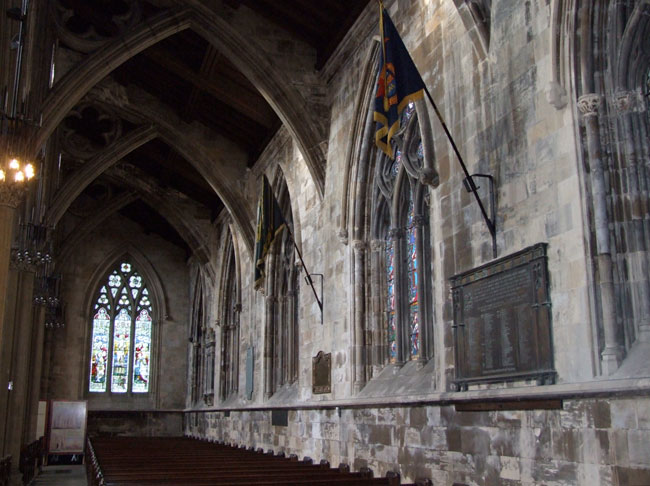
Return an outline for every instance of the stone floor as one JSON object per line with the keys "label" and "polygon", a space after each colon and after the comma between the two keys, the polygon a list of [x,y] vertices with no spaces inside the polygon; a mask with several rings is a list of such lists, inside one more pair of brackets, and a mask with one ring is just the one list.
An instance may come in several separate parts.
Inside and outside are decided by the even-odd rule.
{"label": "stone floor", "polygon": [[56,486],[87,486],[87,481],[86,477],[85,466],[81,465],[68,465],[66,466],[45,466],[40,474],[35,479],[32,485],[37,486],[51,485]]}

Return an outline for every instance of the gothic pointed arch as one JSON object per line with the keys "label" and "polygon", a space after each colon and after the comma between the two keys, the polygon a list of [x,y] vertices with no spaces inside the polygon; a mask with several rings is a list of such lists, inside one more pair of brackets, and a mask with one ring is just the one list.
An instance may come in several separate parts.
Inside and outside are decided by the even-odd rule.
{"label": "gothic pointed arch", "polygon": [[145,395],[152,404],[157,401],[159,375],[157,359],[160,355],[160,333],[158,329],[167,316],[166,301],[161,282],[148,260],[135,248],[122,249],[113,251],[97,269],[91,279],[86,298],[86,305],[88,320],[87,368],[85,394],[90,397],[116,395],[132,399]]}
{"label": "gothic pointed arch", "polygon": [[221,399],[225,400],[237,395],[239,388],[240,335],[241,291],[239,267],[237,261],[233,234],[229,226],[223,237],[221,267],[222,271],[221,276],[219,302],[221,331],[220,374],[220,391]]}
{"label": "gothic pointed arch", "polygon": [[[351,297],[353,389],[356,393],[389,362],[402,364],[413,359],[425,361],[433,356],[433,316],[430,287],[432,280],[428,195],[430,188],[438,185],[431,126],[425,103],[410,104],[403,117],[401,131],[395,139],[400,156],[395,164],[377,149],[374,140],[373,103],[377,72],[378,40],[374,38],[369,49],[363,87],[355,105],[359,110],[348,161],[350,167],[344,183],[348,200],[352,202],[346,216],[342,216],[341,235],[351,234],[352,293]],[[410,263],[405,264],[407,255],[411,257]],[[401,263],[391,263],[396,257]]]}
{"label": "gothic pointed arch", "polygon": [[319,195],[323,194],[325,174],[325,154],[323,148],[324,137],[316,123],[311,118],[309,110],[302,110],[297,107],[304,106],[304,99],[300,93],[290,88],[291,84],[286,82],[285,75],[269,63],[256,47],[249,42],[222,18],[199,2],[190,2],[190,6],[169,9],[149,19],[145,19],[137,26],[125,32],[123,36],[105,43],[56,83],[43,105],[41,126],[32,139],[35,152],[42,146],[68,112],[94,86],[116,68],[145,49],[170,36],[189,28],[193,29],[221,52],[248,77],[277,113],[300,148]]}
{"label": "gothic pointed arch", "polygon": [[265,328],[265,397],[269,398],[283,387],[291,385],[298,380],[299,340],[299,283],[300,267],[296,261],[293,238],[294,226],[293,213],[289,193],[284,176],[279,168],[273,180],[272,187],[282,211],[287,227],[275,239],[267,257],[265,290],[266,291]]}

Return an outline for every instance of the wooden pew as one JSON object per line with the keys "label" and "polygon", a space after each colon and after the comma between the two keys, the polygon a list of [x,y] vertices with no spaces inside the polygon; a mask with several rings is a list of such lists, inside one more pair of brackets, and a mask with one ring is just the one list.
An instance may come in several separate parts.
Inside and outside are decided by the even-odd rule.
{"label": "wooden pew", "polygon": [[400,484],[399,474],[384,478],[372,478],[372,471],[349,472],[349,468],[331,468],[327,462],[317,465],[312,464],[311,458],[299,462],[296,458],[285,458],[284,454],[277,456],[270,451],[266,453],[186,438],[102,438],[89,439],[87,448],[89,485],[94,486],[129,486],[133,485],[152,486],[178,486],[249,485],[262,486],[266,485],[315,486],[330,484],[336,486],[361,485],[375,485],[396,486]]}

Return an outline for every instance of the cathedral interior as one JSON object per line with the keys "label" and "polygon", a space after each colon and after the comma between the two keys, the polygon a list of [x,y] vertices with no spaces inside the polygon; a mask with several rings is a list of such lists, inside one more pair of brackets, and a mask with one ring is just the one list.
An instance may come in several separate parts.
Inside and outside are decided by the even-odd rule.
{"label": "cathedral interior", "polygon": [[[20,452],[43,435],[50,453],[84,448],[87,437],[189,438],[343,465],[352,472],[370,469],[377,478],[397,473],[405,484],[427,479],[437,486],[650,485],[650,0],[383,0],[398,35],[380,35],[380,2],[359,0],[0,0],[0,442],[17,482]],[[383,150],[377,143],[377,88],[388,45],[401,37],[427,93],[401,103],[398,127]],[[257,206],[265,183],[283,221],[260,259],[263,211]],[[82,406],[85,432],[74,437],[61,407]]]}

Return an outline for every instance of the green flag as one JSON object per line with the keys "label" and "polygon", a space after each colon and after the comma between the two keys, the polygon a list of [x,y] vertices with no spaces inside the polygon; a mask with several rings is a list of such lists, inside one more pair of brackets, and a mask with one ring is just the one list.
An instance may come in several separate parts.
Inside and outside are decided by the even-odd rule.
{"label": "green flag", "polygon": [[265,275],[264,271],[265,263],[265,259],[268,253],[276,235],[284,229],[286,224],[279,205],[274,195],[271,187],[265,175],[263,178],[263,188],[258,205],[257,230],[255,252],[255,266],[254,271],[255,289],[261,288],[264,282]]}

